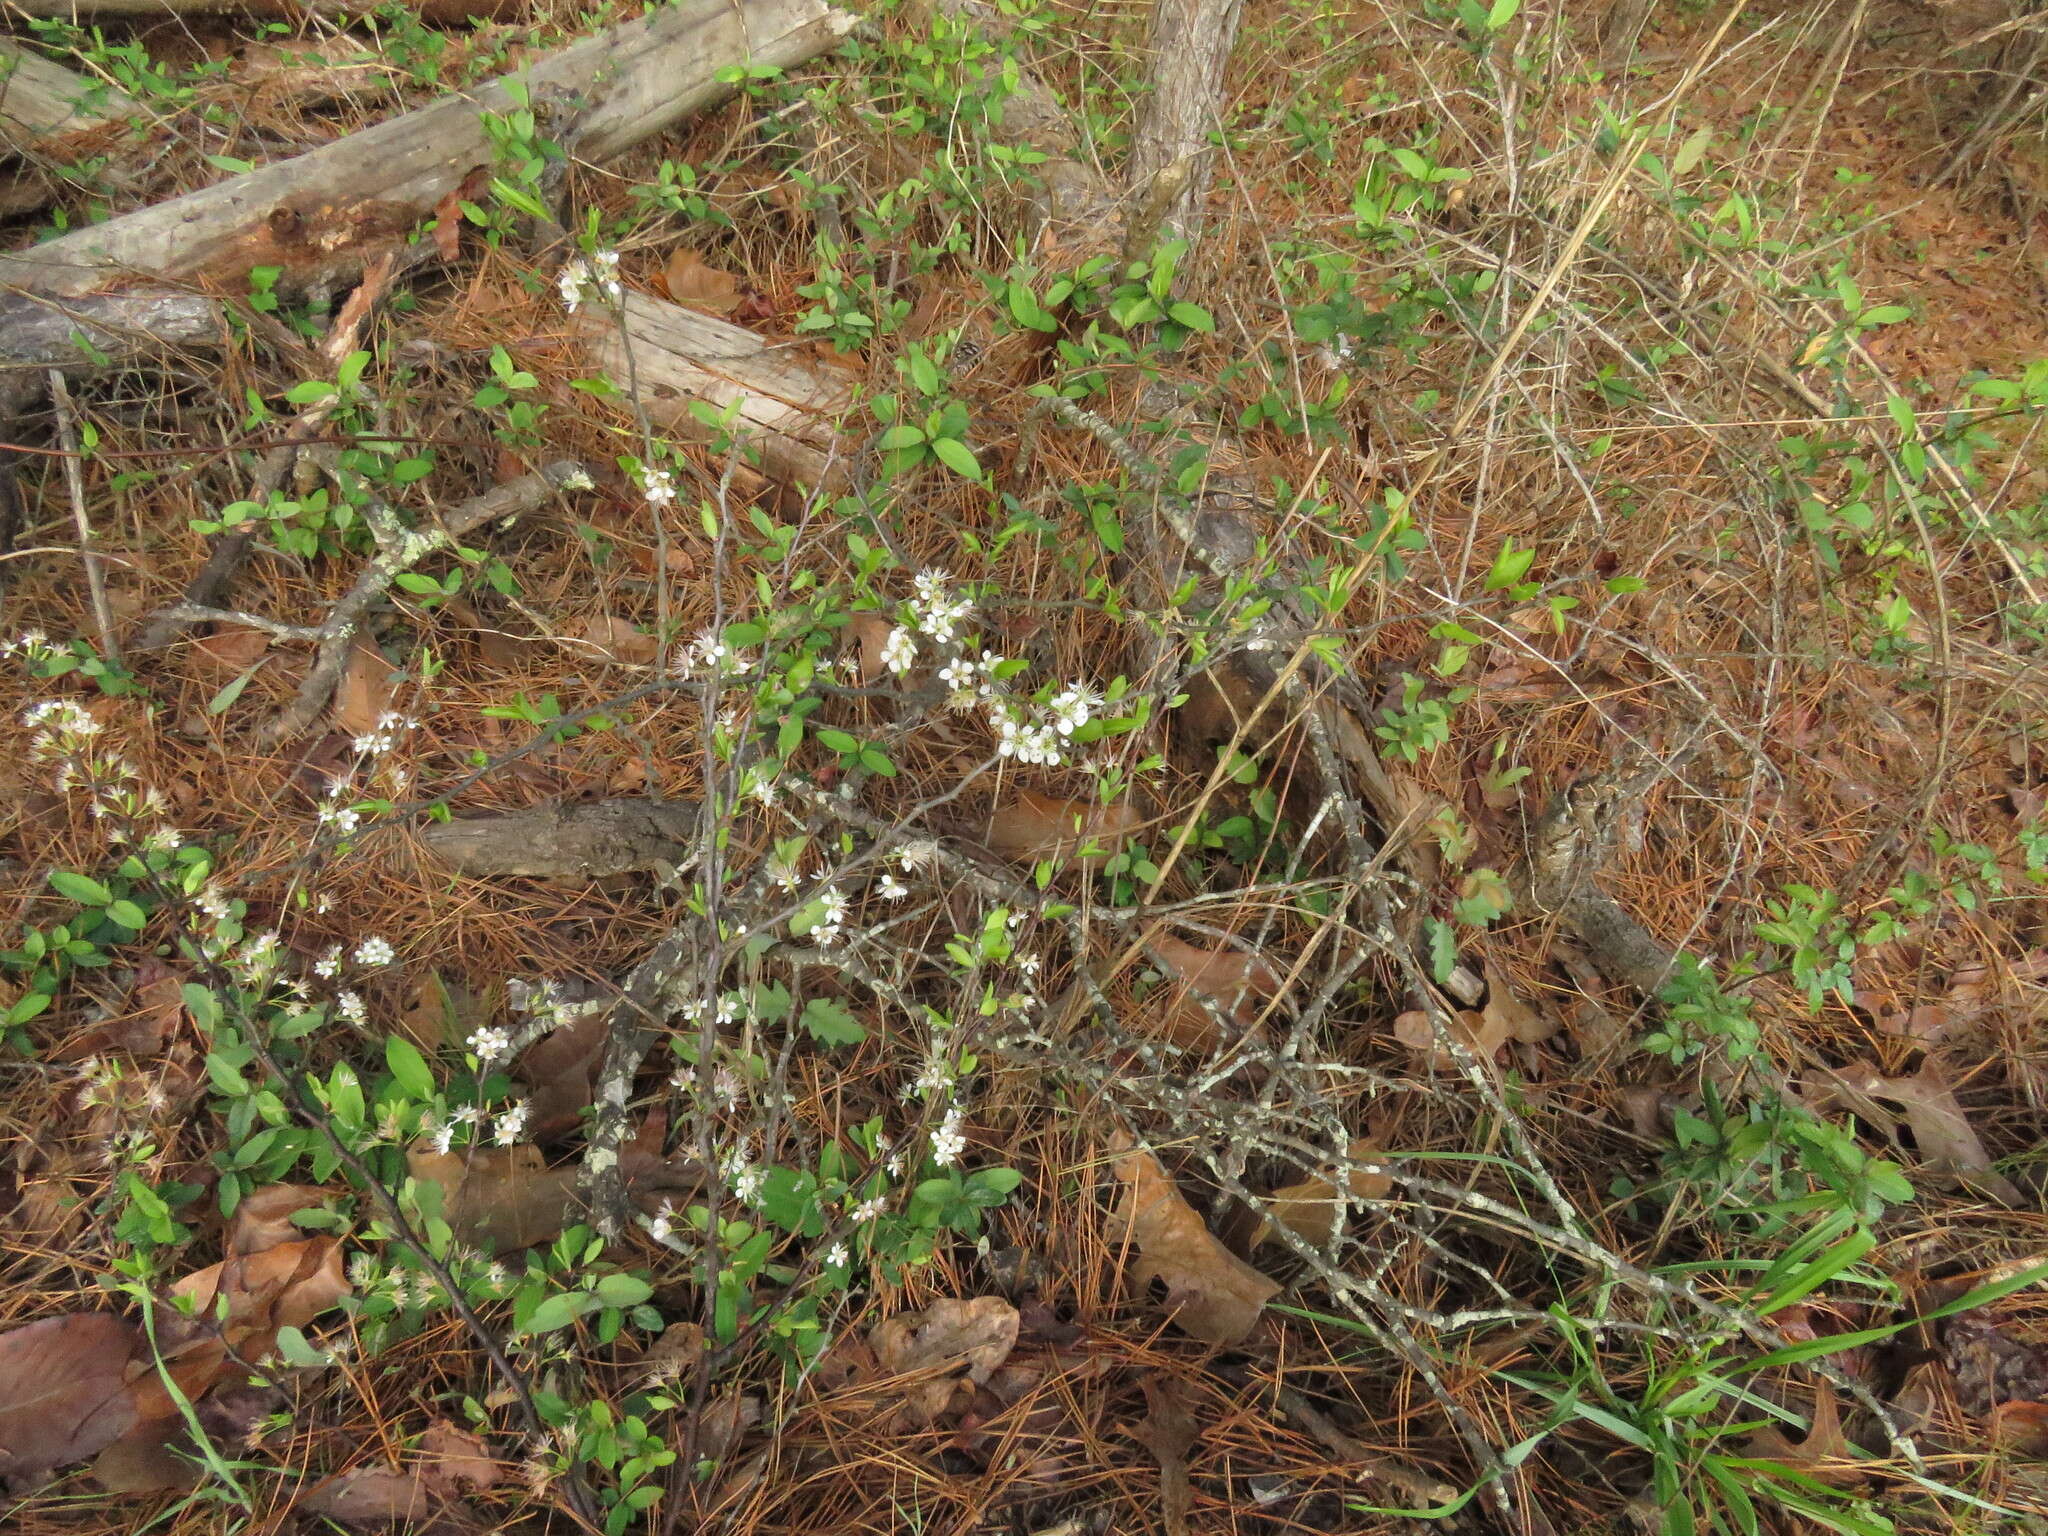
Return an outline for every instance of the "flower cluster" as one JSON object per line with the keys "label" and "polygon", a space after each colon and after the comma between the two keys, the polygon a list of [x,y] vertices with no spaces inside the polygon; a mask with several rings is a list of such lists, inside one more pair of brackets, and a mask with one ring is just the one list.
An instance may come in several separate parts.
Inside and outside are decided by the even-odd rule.
{"label": "flower cluster", "polygon": [[417,727],[418,721],[388,710],[381,715],[375,728],[354,739],[353,746],[358,754],[368,757],[380,757],[395,750],[402,734]]}
{"label": "flower cluster", "polygon": [[643,496],[650,509],[659,511],[674,503],[676,496],[674,477],[669,471],[658,468],[642,469],[641,475]]}
{"label": "flower cluster", "polygon": [[1005,710],[994,714],[992,722],[997,733],[997,750],[1000,757],[1016,759],[1019,763],[1058,766],[1062,761],[1059,734],[1052,724],[1034,724],[1021,722]]}
{"label": "flower cluster", "polygon": [[598,250],[567,262],[557,274],[557,288],[565,308],[573,313],[587,300],[594,297],[607,304],[618,304],[622,297],[622,286],[618,277],[619,258],[615,251]]}
{"label": "flower cluster", "polygon": [[830,947],[841,939],[848,912],[848,901],[836,888],[828,887],[819,894],[820,917],[811,931],[811,938],[821,947]]}

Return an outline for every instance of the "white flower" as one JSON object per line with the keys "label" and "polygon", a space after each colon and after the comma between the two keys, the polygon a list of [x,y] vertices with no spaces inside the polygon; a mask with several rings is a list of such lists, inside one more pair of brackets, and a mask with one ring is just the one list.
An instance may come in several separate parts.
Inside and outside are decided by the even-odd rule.
{"label": "white flower", "polygon": [[765,1181],[765,1171],[757,1165],[751,1165],[739,1171],[733,1182],[733,1195],[739,1202],[749,1205],[756,1203],[762,1194]]}
{"label": "white flower", "polygon": [[669,471],[661,469],[643,470],[643,495],[649,507],[657,511],[673,503],[676,495],[673,477]]}
{"label": "white flower", "polygon": [[877,893],[885,899],[892,901],[902,900],[910,894],[908,889],[892,874],[884,872],[876,886]]}
{"label": "white flower", "polygon": [[583,301],[594,294],[607,302],[616,303],[621,298],[622,288],[618,278],[618,257],[616,251],[600,250],[569,261],[557,275],[558,292],[566,308],[573,313]]}
{"label": "white flower", "polygon": [[381,729],[354,738],[353,747],[357,753],[366,756],[380,756],[394,749],[397,743],[396,732]]}
{"label": "white flower", "polygon": [[729,651],[716,631],[706,627],[695,637],[693,653],[696,663],[708,666],[715,666],[729,657]]}
{"label": "white flower", "polygon": [[359,994],[351,990],[344,990],[337,994],[335,1005],[337,1013],[341,1018],[351,1024],[359,1027],[366,1022],[366,1008],[363,1000]]}
{"label": "white flower", "polygon": [[452,1121],[442,1123],[434,1129],[430,1140],[436,1153],[446,1155],[452,1147],[455,1127]]}
{"label": "white flower", "polygon": [[938,673],[939,679],[947,688],[956,692],[972,691],[977,683],[977,670],[973,663],[964,657],[955,657],[944,664]]}
{"label": "white flower", "polygon": [[865,1225],[878,1219],[885,1214],[887,1207],[886,1197],[879,1195],[864,1201],[849,1212],[849,1219],[857,1225]]}
{"label": "white flower", "polygon": [[510,1053],[512,1041],[508,1031],[492,1027],[482,1027],[473,1032],[466,1042],[469,1050],[485,1063]]}
{"label": "white flower", "polygon": [[653,1217],[649,1220],[648,1227],[649,1234],[658,1242],[665,1243],[669,1241],[673,1233],[674,1210],[670,1203],[664,1200]]}
{"label": "white flower", "polygon": [[916,644],[909,630],[900,625],[892,629],[881,650],[881,660],[891,673],[899,676],[907,672],[914,663],[916,655]]}
{"label": "white flower", "polygon": [[845,1266],[849,1260],[849,1255],[847,1247],[844,1242],[837,1242],[826,1253],[823,1258],[824,1265],[828,1267]]}
{"label": "white flower", "polygon": [[1026,952],[1015,955],[1015,963],[1027,978],[1035,978],[1041,969],[1042,961],[1040,956],[1035,953]]}
{"label": "white flower", "polygon": [[526,1101],[516,1101],[500,1112],[496,1118],[493,1133],[493,1140],[499,1146],[509,1146],[515,1143],[524,1130],[530,1111]]}
{"label": "white flower", "polygon": [[354,951],[353,958],[359,964],[369,967],[380,967],[392,963],[395,958],[395,951],[389,941],[379,936],[371,936],[360,942]]}
{"label": "white flower", "polygon": [[895,851],[894,857],[900,869],[907,873],[936,867],[941,857],[941,851],[937,842],[930,839],[918,839],[906,843]]}
{"label": "white flower", "polygon": [[354,808],[329,804],[318,808],[317,818],[321,826],[334,828],[344,835],[355,832],[361,823],[361,816]]}
{"label": "white flower", "polygon": [[928,568],[917,573],[913,579],[913,585],[920,601],[927,603],[940,602],[948,596],[951,579],[951,575],[942,569]]}
{"label": "white flower", "polygon": [[1069,686],[1053,699],[1050,707],[1055,727],[1061,736],[1071,736],[1076,729],[1087,724],[1105,700],[1084,684],[1076,683]]}
{"label": "white flower", "polygon": [[962,1112],[957,1105],[948,1111],[940,1127],[931,1136],[931,1157],[940,1166],[950,1166],[958,1160],[966,1145],[964,1134],[961,1129]]}
{"label": "white flower", "polygon": [[482,1107],[477,1105],[466,1105],[456,1109],[449,1117],[453,1123],[471,1126],[479,1126],[486,1117],[486,1113]]}
{"label": "white flower", "polygon": [[818,896],[823,909],[823,920],[826,924],[836,926],[844,922],[848,913],[847,898],[835,887],[828,887]]}
{"label": "white flower", "polygon": [[713,1093],[727,1111],[737,1107],[741,1099],[743,1086],[739,1076],[728,1067],[720,1065],[713,1077]]}

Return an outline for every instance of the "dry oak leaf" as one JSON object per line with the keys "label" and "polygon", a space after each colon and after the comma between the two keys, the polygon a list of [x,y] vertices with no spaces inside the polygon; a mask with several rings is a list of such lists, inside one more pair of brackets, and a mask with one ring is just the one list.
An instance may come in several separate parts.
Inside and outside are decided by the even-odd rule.
{"label": "dry oak leaf", "polygon": [[1912,1077],[1885,1078],[1873,1063],[1860,1062],[1826,1072],[1851,1096],[1848,1101],[1853,1110],[1856,1098],[1888,1100],[1900,1104],[1923,1163],[1967,1177],[1971,1184],[2010,1206],[2017,1207],[2025,1202],[2013,1182],[1993,1170],[1991,1160],[1937,1063],[1930,1056]]}
{"label": "dry oak leaf", "polygon": [[65,1043],[52,1057],[58,1062],[71,1063],[117,1050],[140,1058],[158,1055],[184,1015],[183,975],[152,956],[139,961],[123,1013],[99,1023]]}
{"label": "dry oak leaf", "polygon": [[465,1512],[450,1507],[462,1492],[489,1489],[502,1480],[504,1470],[479,1437],[444,1420],[438,1420],[421,1438],[417,1461],[399,1470],[365,1466],[319,1487],[299,1503],[300,1510],[346,1522],[366,1524],[425,1521],[438,1516],[460,1529],[472,1523]]}
{"label": "dry oak leaf", "polygon": [[1123,1227],[1116,1236],[1138,1252],[1130,1274],[1141,1289],[1157,1278],[1166,1284],[1174,1322],[1192,1336],[1218,1346],[1239,1343],[1257,1326],[1263,1306],[1281,1287],[1228,1251],[1207,1229],[1151,1154],[1135,1148],[1121,1135],[1111,1149],[1119,1154],[1114,1169],[1125,1188],[1116,1213]]}
{"label": "dry oak leaf", "polygon": [[857,683],[868,687],[888,670],[882,656],[893,626],[881,615],[870,610],[853,613],[845,626],[844,637],[850,642],[855,653],[853,664]]}
{"label": "dry oak leaf", "polygon": [[139,1412],[127,1388],[129,1366],[141,1343],[134,1324],[108,1313],[75,1313],[44,1319],[0,1334],[0,1478],[20,1485],[55,1467],[96,1456],[135,1424]]}
{"label": "dry oak leaf", "polygon": [[1198,1438],[1195,1423],[1175,1391],[1172,1381],[1150,1372],[1141,1381],[1148,1408],[1147,1418],[1124,1432],[1151,1452],[1160,1468],[1160,1513],[1167,1536],[1185,1536],[1189,1529],[1188,1514],[1192,1493],[1186,1454]]}
{"label": "dry oak leaf", "polygon": [[193,643],[191,654],[211,669],[225,673],[240,672],[254,665],[264,657],[271,643],[270,636],[260,630],[241,628],[218,629]]}
{"label": "dry oak leaf", "polygon": [[1497,1032],[1520,1043],[1535,1044],[1545,1041],[1557,1032],[1560,1023],[1554,1018],[1538,1011],[1522,1000],[1499,969],[1489,962],[1483,969],[1488,995],[1482,1011],[1489,1034]]}
{"label": "dry oak leaf", "polygon": [[1148,999],[1138,1023],[1143,1032],[1187,1050],[1210,1052],[1226,1042],[1215,1013],[1234,1021],[1240,1030],[1251,1029],[1262,1011],[1262,1001],[1280,992],[1284,981],[1279,973],[1256,956],[1231,948],[1203,949],[1166,934],[1149,940],[1147,947],[1162,969],[1180,984],[1168,989],[1163,1010],[1155,1015]]}
{"label": "dry oak leaf", "polygon": [[985,845],[1000,856],[1020,864],[1063,859],[1078,853],[1080,868],[1096,871],[1120,850],[1141,821],[1136,808],[1127,804],[1104,806],[1090,800],[1070,800],[1020,789],[1010,802],[993,810],[982,836]]}
{"label": "dry oak leaf", "polygon": [[880,1369],[892,1377],[924,1376],[933,1372],[943,1373],[936,1379],[917,1382],[896,1417],[898,1424],[920,1427],[937,1422],[953,1405],[957,1394],[965,1402],[971,1400],[972,1388],[984,1385],[1015,1349],[1019,1328],[1019,1312],[1002,1297],[987,1296],[966,1300],[938,1300],[921,1311],[900,1313],[877,1324],[869,1333],[868,1344]]}
{"label": "dry oak leaf", "polygon": [[1841,1485],[1862,1483],[1868,1474],[1860,1467],[1833,1464],[1857,1459],[1857,1450],[1843,1434],[1833,1387],[1825,1383],[1816,1384],[1809,1433],[1795,1446],[1780,1427],[1774,1424],[1751,1435],[1747,1448],[1749,1456],[1780,1462],[1820,1481]]}
{"label": "dry oak leaf", "polygon": [[376,731],[384,715],[389,712],[393,693],[394,668],[368,636],[359,634],[354,641],[345,669],[335,689],[331,711],[332,721],[337,729],[352,736],[364,736]]}
{"label": "dry oak leaf", "polygon": [[[1339,1206],[1337,1192],[1338,1170],[1333,1168],[1328,1174],[1276,1189],[1266,1199],[1268,1214],[1251,1239],[1254,1247],[1266,1242],[1281,1242],[1277,1228],[1284,1227],[1318,1248],[1326,1246],[1334,1233]],[[1383,1198],[1393,1189],[1391,1176],[1353,1167],[1345,1181],[1352,1197],[1369,1200]],[[1377,1162],[1384,1155],[1370,1138],[1352,1140],[1346,1157],[1353,1164]]]}
{"label": "dry oak leaf", "polygon": [[597,652],[603,660],[616,664],[642,666],[651,664],[659,653],[659,645],[654,637],[643,632],[627,618],[611,614],[602,614],[583,621],[580,638]]}
{"label": "dry oak leaf", "polygon": [[[1481,1063],[1490,1063],[1509,1038],[1509,1023],[1502,1015],[1492,1012],[1459,1011],[1447,1021],[1446,1027]],[[1396,1039],[1412,1050],[1429,1055],[1437,1070],[1454,1071],[1459,1069],[1459,1062],[1448,1042],[1439,1040],[1429,1013],[1422,1010],[1408,1010],[1397,1016],[1392,1027]]]}
{"label": "dry oak leaf", "polygon": [[664,276],[670,297],[676,303],[717,315],[729,315],[740,306],[739,280],[732,274],[706,264],[696,249],[681,245],[672,254],[664,268]]}
{"label": "dry oak leaf", "polygon": [[[231,1356],[252,1363],[271,1353],[281,1327],[302,1328],[352,1292],[344,1273],[340,1239],[321,1236],[277,1244],[243,1256],[234,1256],[182,1278],[170,1289],[173,1297],[192,1299],[193,1312],[159,1325],[157,1341],[165,1367],[180,1392],[190,1399],[203,1395],[226,1370]],[[177,1402],[163,1382],[153,1362],[135,1374],[131,1390],[143,1420],[169,1420],[180,1412]],[[226,1308],[224,1320],[218,1314],[222,1300]]]}
{"label": "dry oak leaf", "polygon": [[[548,1169],[537,1146],[526,1144],[509,1147],[474,1148],[464,1153],[442,1153],[416,1148],[408,1153],[408,1170],[415,1179],[441,1186],[443,1214],[458,1240],[505,1253],[552,1240],[583,1211],[580,1164]],[[648,1139],[646,1129],[621,1151],[621,1167],[630,1189],[642,1196],[694,1188],[700,1181],[693,1163],[663,1161],[658,1152],[659,1133]]]}

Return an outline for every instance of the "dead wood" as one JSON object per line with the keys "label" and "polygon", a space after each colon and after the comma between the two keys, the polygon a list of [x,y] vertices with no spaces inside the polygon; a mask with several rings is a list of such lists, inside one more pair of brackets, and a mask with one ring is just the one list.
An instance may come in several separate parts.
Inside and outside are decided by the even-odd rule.
{"label": "dead wood", "polygon": [[89,78],[56,64],[11,39],[0,39],[0,141],[13,148],[25,148],[42,139],[99,128],[139,110],[133,98],[110,84]]}
{"label": "dead wood", "polygon": [[738,405],[729,433],[759,454],[759,468],[779,482],[814,488],[827,485],[846,459],[834,453],[840,419],[852,404],[853,377],[816,359],[808,346],[770,343],[749,330],[646,295],[626,294],[616,315],[594,306],[582,329],[588,365],[607,374],[616,386],[634,391],[654,424],[681,437],[702,439],[712,435],[691,409],[698,402],[721,412]]}
{"label": "dead wood", "polygon": [[[306,153],[0,259],[0,288],[67,299],[129,287],[139,280],[239,290],[253,266],[278,266],[285,286],[345,282],[378,252],[401,244],[474,171],[495,158],[483,117],[516,106],[503,81],[492,82]],[[853,18],[817,0],[688,0],[536,60],[522,76],[544,131],[574,157],[602,161],[731,94],[718,72],[742,60],[790,67],[829,49],[853,26]],[[11,322],[11,305],[0,305],[0,334]]]}
{"label": "dead wood", "polygon": [[697,832],[699,806],[694,801],[659,801],[638,797],[617,797],[588,802],[563,804],[430,825],[419,834],[429,852],[467,877],[479,878],[527,877],[574,884],[620,874],[658,871],[685,862]]}
{"label": "dead wood", "polygon": [[[76,15],[157,19],[170,15],[232,14],[300,21],[309,16],[328,18],[352,18],[373,12],[382,0],[12,0],[11,9],[29,16],[69,18]],[[471,20],[500,21],[515,19],[531,10],[531,0],[413,0],[413,7],[420,19],[433,26],[460,26]]]}

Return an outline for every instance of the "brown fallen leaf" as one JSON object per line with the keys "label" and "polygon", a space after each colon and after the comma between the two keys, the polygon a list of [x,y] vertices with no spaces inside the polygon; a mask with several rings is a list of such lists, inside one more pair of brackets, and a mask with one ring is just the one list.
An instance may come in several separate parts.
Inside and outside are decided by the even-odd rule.
{"label": "brown fallen leaf", "polygon": [[730,314],[740,306],[741,298],[738,278],[731,273],[708,265],[694,248],[680,245],[672,254],[664,268],[664,276],[670,297],[678,304],[721,316]]}
{"label": "brown fallen leaf", "polygon": [[1861,1061],[1839,1069],[1827,1069],[1827,1075],[1847,1093],[1836,1099],[1856,1111],[1860,1099],[1865,1115],[1870,1098],[1900,1104],[1922,1161],[1938,1170],[1965,1177],[1973,1186],[2014,1208],[2026,1202],[2012,1181],[1995,1171],[1986,1151],[1937,1063],[1930,1056],[1912,1077],[1885,1078],[1874,1064]]}
{"label": "brown fallen leaf", "polygon": [[270,636],[260,630],[237,628],[218,629],[193,643],[190,654],[210,671],[225,674],[242,672],[263,658],[270,645]]}
{"label": "brown fallen leaf", "polygon": [[154,957],[146,957],[137,964],[134,981],[121,1014],[103,1021],[66,1042],[52,1056],[56,1061],[70,1063],[117,1051],[141,1058],[159,1055],[183,1016],[183,975]]}
{"label": "brown fallen leaf", "polygon": [[899,1426],[922,1427],[939,1421],[955,1404],[956,1395],[962,1395],[960,1405],[971,1399],[972,1388],[984,1385],[1015,1348],[1019,1327],[1018,1309],[1001,1297],[987,1296],[966,1300],[938,1300],[921,1311],[900,1313],[879,1323],[870,1332],[867,1339],[880,1371],[894,1378],[939,1376],[910,1384],[909,1394],[894,1420]]}
{"label": "brown fallen leaf", "polygon": [[1549,1039],[1561,1027],[1558,1020],[1533,1008],[1513,989],[1504,973],[1489,962],[1484,968],[1487,996],[1482,1012],[1488,1034],[1497,1034],[1524,1044],[1537,1044]]}
{"label": "brown fallen leaf", "polygon": [[429,969],[407,990],[396,1014],[397,1032],[430,1057],[452,1042],[464,1039],[486,1020],[480,1002],[467,989],[445,977],[439,970]]}
{"label": "brown fallen leaf", "polygon": [[1837,1463],[1857,1460],[1857,1451],[1842,1432],[1834,1388],[1826,1383],[1817,1384],[1808,1433],[1796,1446],[1775,1423],[1751,1435],[1747,1448],[1749,1456],[1781,1462],[1807,1476],[1838,1485],[1862,1483],[1868,1475],[1860,1466],[1842,1466]]}
{"label": "brown fallen leaf", "polygon": [[422,1530],[431,1519],[461,1530],[481,1525],[458,1499],[463,1492],[489,1489],[502,1480],[504,1470],[477,1436],[440,1419],[421,1438],[417,1458],[402,1468],[364,1467],[348,1472],[314,1490],[297,1505],[305,1512],[355,1524],[385,1524],[403,1522]]}
{"label": "brown fallen leaf", "polygon": [[108,1313],[86,1312],[48,1318],[0,1333],[0,1478],[21,1488],[52,1468],[94,1457],[131,1429],[139,1412],[127,1389],[130,1363],[141,1349],[140,1334],[132,1323]]}
{"label": "brown fallen leaf", "polygon": [[[1268,1214],[1252,1237],[1252,1246],[1281,1241],[1277,1228],[1284,1227],[1315,1247],[1326,1247],[1334,1231],[1339,1207],[1337,1192],[1339,1170],[1333,1168],[1328,1174],[1276,1189],[1266,1199]],[[1393,1180],[1389,1175],[1352,1169],[1345,1183],[1353,1197],[1366,1200],[1383,1198],[1392,1190]],[[1357,1138],[1349,1144],[1348,1157],[1352,1163],[1373,1162],[1384,1155],[1370,1138]]]}
{"label": "brown fallen leaf", "polygon": [[[1456,1038],[1482,1063],[1491,1063],[1508,1039],[1507,1021],[1499,1015],[1461,1010],[1447,1021],[1445,1029],[1456,1032]],[[1422,1010],[1409,1010],[1398,1015],[1392,1026],[1396,1039],[1412,1050],[1429,1055],[1437,1070],[1454,1071],[1459,1067],[1458,1059],[1447,1043],[1439,1040],[1429,1014]]]}
{"label": "brown fallen leaf", "polygon": [[1965,1312],[1947,1320],[1941,1331],[1938,1358],[1951,1377],[1956,1404],[1973,1418],[1989,1419],[1999,1408],[2016,1403],[2048,1401],[2048,1345],[2007,1334],[1996,1322],[1978,1312]]}
{"label": "brown fallen leaf", "polygon": [[1146,1419],[1125,1432],[1152,1453],[1160,1468],[1160,1516],[1167,1536],[1187,1536],[1192,1491],[1186,1454],[1197,1438],[1195,1423],[1176,1394],[1172,1383],[1153,1372],[1140,1380],[1149,1407]]}
{"label": "brown fallen leaf", "polygon": [[[344,1273],[340,1240],[326,1235],[275,1244],[227,1259],[182,1278],[171,1287],[173,1297],[192,1301],[191,1313],[166,1317],[158,1328],[156,1345],[176,1386],[187,1398],[199,1398],[224,1374],[231,1358],[255,1362],[271,1354],[281,1327],[302,1328],[352,1292]],[[131,1390],[142,1419],[170,1422],[181,1410],[151,1361],[135,1374]],[[253,1227],[250,1241],[263,1240]]]}
{"label": "brown fallen leaf", "polygon": [[374,732],[385,714],[389,712],[393,693],[394,668],[368,636],[359,634],[355,640],[345,669],[334,693],[331,715],[335,727],[351,736],[362,736]]}
{"label": "brown fallen leaf", "polygon": [[844,637],[852,646],[855,681],[862,686],[870,685],[888,671],[882,655],[892,626],[884,616],[871,610],[852,614],[844,628]]}
{"label": "brown fallen leaf", "polygon": [[1114,1169],[1125,1188],[1117,1210],[1118,1239],[1129,1243],[1138,1253],[1131,1272],[1133,1282],[1141,1289],[1157,1278],[1166,1284],[1174,1322],[1190,1335],[1219,1346],[1237,1343],[1252,1333],[1265,1304],[1280,1286],[1229,1252],[1210,1232],[1154,1158],[1119,1135],[1111,1149],[1119,1154]]}
{"label": "brown fallen leaf", "polygon": [[1147,948],[1176,984],[1146,998],[1133,1021],[1142,1032],[1188,1050],[1208,1052],[1228,1042],[1216,1016],[1219,1012],[1243,1031],[1256,1024],[1265,1000],[1279,992],[1284,982],[1278,971],[1252,955],[1231,948],[1203,949],[1165,934],[1149,940]]}
{"label": "brown fallen leaf", "polygon": [[[445,1153],[416,1148],[408,1153],[408,1168],[413,1178],[440,1186],[443,1214],[458,1240],[506,1253],[551,1240],[584,1213],[580,1163],[548,1169],[538,1147],[524,1144]],[[700,1182],[693,1164],[685,1160],[665,1161],[639,1137],[621,1151],[621,1165],[629,1190],[643,1200],[693,1188]]]}
{"label": "brown fallen leaf", "polygon": [[704,1330],[700,1324],[677,1322],[667,1326],[636,1364],[643,1377],[650,1382],[680,1378],[695,1368],[702,1357],[706,1346]]}
{"label": "brown fallen leaf", "polygon": [[580,637],[604,660],[615,664],[643,666],[651,664],[659,653],[659,645],[654,636],[644,633],[629,620],[617,615],[602,614],[583,621]]}
{"label": "brown fallen leaf", "polygon": [[608,1014],[598,1011],[576,1019],[536,1040],[521,1056],[514,1074],[529,1087],[528,1102],[531,1132],[536,1139],[548,1139],[577,1129],[583,1111],[593,1103],[597,1075],[602,1063],[609,1025]]}
{"label": "brown fallen leaf", "polygon": [[282,1184],[264,1187],[243,1198],[236,1207],[228,1245],[230,1256],[248,1256],[309,1235],[305,1229],[289,1220],[295,1213],[320,1207],[326,1198],[327,1191],[313,1186]]}
{"label": "brown fallen leaf", "polygon": [[1021,863],[1062,860],[1078,853],[1079,868],[1096,871],[1121,849],[1141,820],[1137,809],[1127,803],[1104,806],[1090,800],[1070,800],[1020,789],[1009,802],[993,810],[982,834],[985,845],[1004,858]]}

